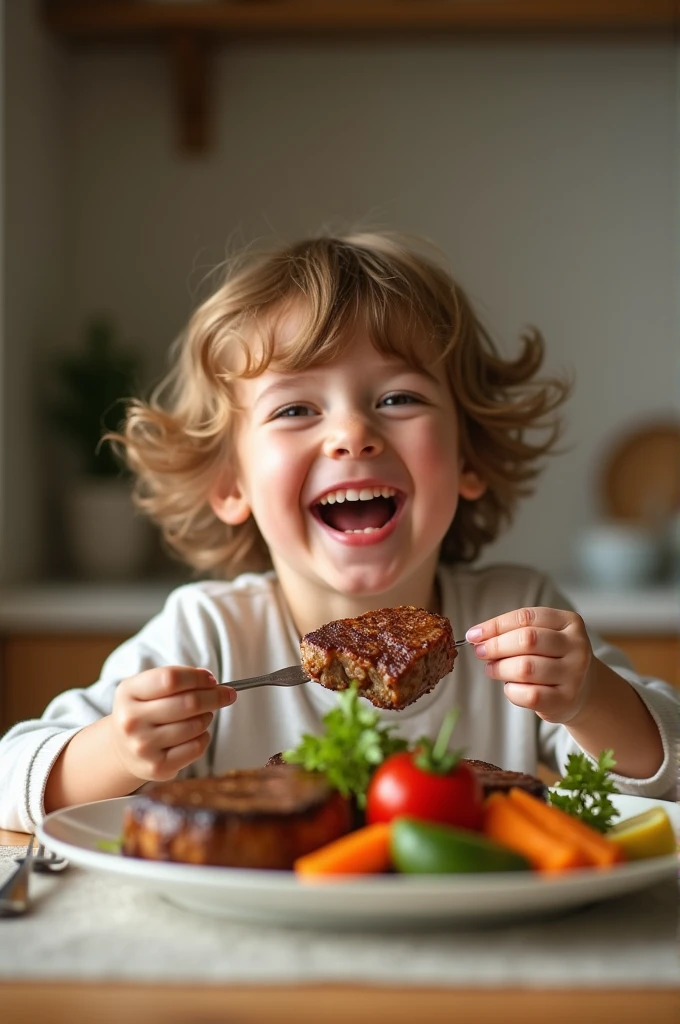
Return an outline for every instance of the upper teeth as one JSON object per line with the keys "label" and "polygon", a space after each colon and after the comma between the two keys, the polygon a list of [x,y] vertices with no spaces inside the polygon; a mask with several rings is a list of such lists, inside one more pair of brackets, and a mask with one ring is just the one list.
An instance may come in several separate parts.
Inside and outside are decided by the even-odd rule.
{"label": "upper teeth", "polygon": [[329,492],[319,499],[320,504],[327,504],[340,503],[346,501],[364,501],[379,497],[394,497],[396,494],[396,490],[389,487],[366,487],[359,489],[340,489],[333,492]]}

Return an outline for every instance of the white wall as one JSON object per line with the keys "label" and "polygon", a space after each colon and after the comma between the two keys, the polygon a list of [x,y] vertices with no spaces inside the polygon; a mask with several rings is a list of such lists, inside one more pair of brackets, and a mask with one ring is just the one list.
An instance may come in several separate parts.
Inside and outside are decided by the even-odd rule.
{"label": "white wall", "polygon": [[[325,226],[344,228],[357,222],[425,234],[441,246],[487,322],[509,350],[524,323],[536,323],[548,339],[550,369],[574,371],[578,386],[569,407],[569,452],[552,462],[535,497],[526,503],[512,531],[497,545],[494,555],[529,561],[559,573],[563,569],[575,531],[595,513],[594,481],[607,444],[629,423],[671,409],[677,397],[676,318],[676,57],[672,42],[639,42],[360,44],[289,43],[237,46],[219,51],[214,66],[217,144],[205,158],[183,159],[176,154],[169,73],[160,50],[97,47],[70,53],[62,95],[67,104],[68,175],[62,195],[51,195],[68,210],[68,227],[58,261],[66,273],[62,329],[43,339],[43,352],[61,338],[74,338],[87,314],[111,309],[127,336],[144,340],[154,375],[164,366],[165,350],[190,311],[203,274],[221,258],[228,243],[249,242],[253,237],[290,239]],[[36,190],[47,201],[44,168]]]}

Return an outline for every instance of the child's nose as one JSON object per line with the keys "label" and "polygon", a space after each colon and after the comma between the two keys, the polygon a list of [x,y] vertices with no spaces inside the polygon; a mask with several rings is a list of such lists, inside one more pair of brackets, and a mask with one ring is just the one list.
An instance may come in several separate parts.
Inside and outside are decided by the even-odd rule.
{"label": "child's nose", "polygon": [[324,443],[324,454],[330,458],[346,458],[373,457],[381,453],[384,448],[384,444],[378,432],[372,429],[366,421],[357,417],[349,419],[337,426],[329,435]]}

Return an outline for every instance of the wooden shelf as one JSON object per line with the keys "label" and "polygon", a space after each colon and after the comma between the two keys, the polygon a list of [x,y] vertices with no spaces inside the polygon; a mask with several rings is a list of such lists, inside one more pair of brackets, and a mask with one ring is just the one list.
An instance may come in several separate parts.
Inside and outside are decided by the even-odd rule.
{"label": "wooden shelf", "polygon": [[680,0],[223,0],[219,2],[184,3],[137,0],[43,0],[43,21],[54,34],[69,42],[144,40],[160,43],[168,48],[177,100],[180,149],[195,154],[209,147],[210,131],[207,56],[212,43],[249,38],[313,37],[332,38],[402,38],[456,36],[582,35],[591,36],[613,35],[647,36],[651,33],[673,34],[678,21]]}
{"label": "wooden shelf", "polygon": [[45,4],[45,17],[53,31],[73,39],[88,39],[116,36],[160,36],[177,31],[226,35],[253,34],[289,34],[330,32],[375,33],[449,31],[454,33],[552,31],[598,32],[671,30],[675,25],[678,12],[678,0],[226,0],[209,3],[164,3],[128,0],[53,0]]}

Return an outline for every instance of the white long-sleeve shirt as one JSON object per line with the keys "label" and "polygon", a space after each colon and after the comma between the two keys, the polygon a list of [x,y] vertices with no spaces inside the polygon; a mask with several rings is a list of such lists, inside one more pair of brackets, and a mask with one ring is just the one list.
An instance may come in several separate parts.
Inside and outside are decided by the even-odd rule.
{"label": "white long-sleeve shirt", "polygon": [[[0,741],[0,827],[31,832],[44,815],[44,793],[49,771],[63,748],[80,729],[111,713],[115,689],[121,680],[157,665],[184,665],[208,668],[222,683],[262,674],[299,662],[299,638],[277,578],[273,573],[245,574],[232,581],[200,582],[179,587],[169,596],[163,610],[105,661],[100,679],[88,688],[67,690],[51,702],[40,719],[17,723]],[[468,757],[489,761],[507,769],[535,772],[539,759],[561,772],[569,753],[580,750],[564,726],[546,723],[530,711],[516,707],[505,698],[502,683],[488,678],[471,648],[461,648],[453,670],[433,690],[402,711],[382,711],[382,718],[398,725],[398,733],[412,742],[424,735],[435,737],[446,711],[455,705],[460,713],[452,745],[465,748]],[[334,705],[337,696],[314,682],[292,688],[264,687],[240,693],[235,704],[216,713],[208,752],[181,774],[219,774],[231,768],[262,766],[272,754],[295,747],[304,733],[320,733],[322,716]],[[497,566],[481,569],[460,566],[439,568],[443,614],[450,618],[458,636],[470,626],[503,612],[525,606],[572,607],[546,576],[519,566]],[[674,798],[676,780],[676,746],[680,701],[672,686],[657,679],[638,677],[624,654],[590,634],[595,655],[627,680],[638,692],[658,726],[664,747],[664,763],[653,777],[641,780],[613,775],[620,791],[653,797]]]}

